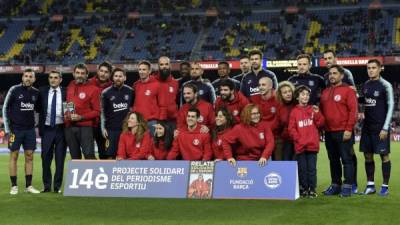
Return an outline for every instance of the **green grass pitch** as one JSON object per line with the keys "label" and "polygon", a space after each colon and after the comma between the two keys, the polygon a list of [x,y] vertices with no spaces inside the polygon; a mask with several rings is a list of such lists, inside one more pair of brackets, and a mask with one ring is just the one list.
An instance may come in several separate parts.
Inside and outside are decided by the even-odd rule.
{"label": "green grass pitch", "polygon": [[[120,224],[128,224],[139,225],[143,224],[156,225],[180,224],[187,225],[196,224],[217,225],[288,224],[349,224],[353,225],[370,224],[400,224],[400,143],[392,143],[391,150],[392,170],[390,184],[390,194],[386,197],[381,197],[377,195],[367,196],[359,195],[344,199],[336,196],[328,197],[320,195],[315,199],[300,199],[296,201],[256,200],[210,200],[154,199],[116,198],[72,197],[65,197],[58,194],[50,193],[34,195],[24,193],[23,156],[19,160],[18,181],[20,193],[15,196],[9,196],[8,154],[0,154],[0,208],[0,225],[55,225],[62,224],[69,225],[80,224],[84,225],[95,224],[103,225]],[[322,191],[330,184],[329,165],[324,144],[321,144],[321,150],[318,156],[318,193]],[[358,152],[358,177],[359,189],[363,190],[365,186],[364,158]],[[34,186],[41,190],[41,162],[40,155],[35,154]],[[376,165],[376,183],[379,191],[381,181],[381,165],[379,157],[375,157]],[[358,149],[358,145],[354,147]]]}

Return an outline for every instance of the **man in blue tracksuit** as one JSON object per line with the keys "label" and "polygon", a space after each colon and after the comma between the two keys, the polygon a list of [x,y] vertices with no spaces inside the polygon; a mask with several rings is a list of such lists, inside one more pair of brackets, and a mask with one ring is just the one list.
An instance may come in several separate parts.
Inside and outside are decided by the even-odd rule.
{"label": "man in blue tracksuit", "polygon": [[362,88],[362,98],[360,98],[361,102],[364,106],[364,120],[362,128],[362,133],[360,143],[360,151],[364,153],[365,161],[365,167],[367,178],[367,185],[364,194],[372,194],[376,192],[375,188],[374,179],[375,165],[373,157],[375,153],[380,155],[382,162],[382,168],[383,182],[379,195],[384,196],[388,195],[389,191],[388,187],[391,170],[391,162],[389,157],[390,151],[390,125],[392,118],[394,106],[394,98],[392,85],[387,81],[381,77],[382,67],[381,62],[376,59],[370,59],[367,64],[367,68],[369,79],[364,84]]}
{"label": "man in blue tracksuit", "polygon": [[126,80],[126,76],[125,71],[119,68],[117,68],[112,71],[112,78],[113,84],[109,87],[104,90],[101,95],[101,128],[104,138],[106,138],[105,149],[104,154],[106,159],[115,159],[118,147],[119,137],[121,133],[123,121],[128,113],[133,104],[134,100],[134,96],[132,88],[124,84]]}
{"label": "man in blue tracksuit", "polygon": [[[209,80],[205,79],[202,78],[203,72],[204,72],[201,66],[198,62],[195,62],[191,64],[191,68],[190,72],[191,80],[183,84],[183,86],[190,83],[194,84],[198,89],[198,96],[202,99],[210,103],[210,104],[214,104],[216,100],[216,96],[214,87],[212,85]],[[183,90],[181,90],[180,100],[181,104],[180,105],[184,104],[183,94]]]}
{"label": "man in blue tracksuit", "polygon": [[10,195],[14,195],[18,194],[17,177],[17,164],[20,147],[22,145],[24,150],[25,160],[25,169],[26,187],[25,192],[36,194],[41,192],[32,186],[33,158],[33,153],[36,148],[35,119],[34,112],[39,95],[39,91],[32,86],[35,81],[35,73],[32,69],[27,69],[23,72],[22,79],[22,83],[11,87],[6,96],[3,107],[3,115],[5,131],[8,136],[9,134],[9,141],[8,146],[10,150],[10,162],[9,166],[11,185]]}
{"label": "man in blue tracksuit", "polygon": [[313,74],[310,72],[311,66],[311,57],[306,54],[302,54],[297,57],[297,65],[298,73],[290,77],[289,76],[288,82],[289,81],[294,84],[295,88],[301,85],[305,85],[311,89],[310,100],[309,99],[310,104],[315,105],[319,103],[319,100],[321,92],[325,87],[325,85],[323,77],[317,74]]}
{"label": "man in blue tracksuit", "polygon": [[273,82],[273,89],[276,90],[278,86],[278,81],[276,76],[275,73],[269,70],[265,69],[262,68],[262,63],[263,53],[259,50],[253,50],[249,52],[249,56],[251,65],[251,69],[252,68],[250,72],[243,76],[241,83],[240,91],[247,97],[249,98],[250,96],[259,94],[259,89],[258,87],[260,78],[265,77],[269,77]]}

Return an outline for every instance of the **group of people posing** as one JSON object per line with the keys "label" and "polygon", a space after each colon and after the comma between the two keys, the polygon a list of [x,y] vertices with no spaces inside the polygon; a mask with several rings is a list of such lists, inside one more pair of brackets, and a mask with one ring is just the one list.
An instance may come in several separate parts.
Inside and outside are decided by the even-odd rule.
{"label": "group of people posing", "polygon": [[[203,69],[198,62],[189,63],[185,62],[180,65],[181,78],[176,79],[172,76],[170,58],[162,56],[158,61],[158,71],[152,72],[152,64],[145,60],[138,62],[139,79],[131,86],[125,85],[126,77],[125,71],[106,62],[99,65],[96,76],[89,79],[87,67],[83,64],[75,65],[73,72],[74,80],[65,88],[61,86],[62,74],[58,71],[51,71],[48,76],[49,86],[34,88],[35,73],[28,69],[22,74],[22,83],[9,88],[3,108],[5,130],[9,137],[11,194],[17,194],[17,162],[19,150],[22,144],[25,156],[26,192],[41,193],[32,186],[33,153],[36,147],[35,122],[35,110],[39,115],[39,133],[42,139],[41,152],[43,172],[42,178],[44,187],[42,192],[60,192],[67,146],[72,159],[95,159],[95,141],[97,145],[99,159],[136,160],[226,160],[234,167],[237,160],[255,160],[263,167],[270,160],[297,160],[298,166],[301,196],[317,197],[317,154],[320,148],[320,136],[324,135],[330,164],[331,184],[322,194],[347,197],[357,192],[357,159],[354,152],[354,127],[358,119],[363,119],[363,124],[360,151],[364,152],[366,173],[368,180],[364,194],[375,194],[374,174],[375,170],[374,153],[379,154],[382,160],[383,185],[379,194],[387,196],[391,165],[389,157],[390,149],[390,138],[389,127],[393,111],[393,91],[390,83],[381,77],[382,66],[380,61],[372,59],[367,63],[368,80],[358,94],[350,71],[336,64],[336,54],[332,51],[325,51],[324,56],[328,70],[324,76],[310,73],[311,59],[309,55],[302,54],[297,57],[298,73],[279,83],[276,75],[271,71],[262,68],[262,51],[252,50],[249,54],[240,58],[241,74],[230,78],[230,67],[228,62],[219,62],[218,67],[219,78],[212,82],[202,77]],[[56,166],[54,179],[51,172],[51,164],[54,157]]]}

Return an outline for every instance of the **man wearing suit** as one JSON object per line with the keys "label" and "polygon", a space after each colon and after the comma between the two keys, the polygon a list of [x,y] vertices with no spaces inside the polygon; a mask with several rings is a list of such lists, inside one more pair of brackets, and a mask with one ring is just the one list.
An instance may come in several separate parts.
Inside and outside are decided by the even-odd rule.
{"label": "man wearing suit", "polygon": [[[44,188],[42,192],[51,192],[52,182],[53,180],[53,191],[56,193],[60,193],[63,178],[64,162],[66,154],[66,146],[64,134],[64,121],[63,104],[66,100],[66,92],[65,88],[61,87],[62,77],[61,73],[57,71],[51,71],[48,77],[49,81],[49,85],[40,88],[39,106],[38,111],[40,112],[39,121],[39,134],[42,138],[42,151],[41,155],[42,159],[42,171],[43,169],[42,177]],[[55,158],[55,169],[54,180],[52,178],[51,166],[54,154]]]}

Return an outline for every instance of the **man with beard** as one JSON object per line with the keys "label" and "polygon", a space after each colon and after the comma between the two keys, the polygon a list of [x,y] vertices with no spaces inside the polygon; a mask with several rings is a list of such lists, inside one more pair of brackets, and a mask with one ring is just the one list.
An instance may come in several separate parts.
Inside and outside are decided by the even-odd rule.
{"label": "man with beard", "polygon": [[[351,196],[352,192],[352,187],[354,183],[354,169],[352,157],[353,135],[353,130],[357,120],[357,99],[355,91],[347,84],[343,84],[344,71],[342,67],[337,65],[331,65],[329,72],[330,73],[329,78],[330,84],[328,88],[323,91],[320,104],[322,112],[325,118],[325,142],[328,153],[328,157],[330,162],[331,182],[331,186],[323,193],[326,195],[333,195],[338,194],[341,190],[341,196],[346,197]],[[343,164],[344,177],[344,181],[342,186],[342,166]]]}
{"label": "man with beard", "polygon": [[218,96],[216,101],[215,106],[216,111],[222,107],[224,107],[228,109],[234,117],[235,123],[239,123],[240,121],[240,114],[242,110],[249,102],[247,98],[243,96],[243,94],[235,90],[235,86],[233,82],[230,80],[222,80],[220,83],[220,96]]}
{"label": "man with beard", "polygon": [[262,63],[263,53],[259,50],[253,50],[249,52],[249,56],[252,70],[243,77],[241,84],[240,91],[247,97],[249,97],[253,95],[257,95],[259,91],[258,86],[259,79],[263,77],[269,77],[273,82],[273,89],[276,89],[278,86],[278,81],[276,75],[272,71],[265,69],[262,68]]}
{"label": "man with beard", "polygon": [[317,103],[319,103],[320,92],[325,88],[324,78],[319,75],[310,73],[311,63],[311,57],[306,54],[302,54],[297,57],[297,66],[298,72],[299,73],[292,76],[287,80],[291,82],[297,87],[301,85],[304,85],[311,89],[311,91],[309,103],[312,105],[317,105]]}
{"label": "man with beard", "polygon": [[[198,91],[198,96],[202,99],[210,103],[210,104],[214,104],[214,103],[216,99],[215,91],[212,85],[209,80],[205,79],[202,78],[203,72],[204,72],[202,68],[201,67],[200,63],[196,62],[195,62],[191,64],[191,73],[190,71],[191,80],[185,83],[184,82],[184,87],[187,84],[193,84],[197,87]],[[183,104],[183,92],[181,92],[181,104]]]}
{"label": "man with beard", "polygon": [[[99,88],[100,92],[109,87],[112,85],[112,81],[110,80],[110,76],[112,69],[112,64],[106,61],[99,64],[97,71],[96,76],[93,77],[89,79],[89,83]],[[106,141],[102,134],[102,132],[100,126],[100,118],[98,118],[94,126],[94,133],[93,131],[94,136],[98,149],[99,158],[101,159],[105,159],[107,154],[105,152],[105,147]]]}
{"label": "man with beard", "polygon": [[81,159],[83,154],[85,159],[96,159],[94,151],[94,144],[93,127],[95,127],[100,114],[100,104],[99,99],[100,93],[100,89],[88,82],[88,70],[85,64],[78,64],[74,67],[73,74],[74,80],[70,82],[67,88],[67,108],[68,112],[64,114],[65,134],[66,141],[69,148],[72,159]]}
{"label": "man with beard", "polygon": [[[337,63],[336,53],[332,50],[329,49],[324,52],[323,55],[324,60],[328,69],[329,70],[330,69],[332,65],[336,65]],[[353,76],[350,70],[343,68],[344,70],[344,76],[342,82],[347,84],[355,89],[355,84]],[[328,86],[330,85],[329,78],[329,71],[324,75],[324,77],[325,85]]]}
{"label": "man with beard", "polygon": [[177,107],[176,100],[178,92],[178,82],[172,76],[170,68],[170,58],[163,56],[159,58],[158,63],[159,71],[155,76],[159,83],[159,101],[160,111],[159,120],[165,120],[174,130],[176,127],[176,120],[178,108]]}
{"label": "man with beard", "polygon": [[245,75],[250,72],[251,68],[249,56],[247,55],[242,55],[240,58],[240,64],[241,74],[239,74],[233,77],[233,79],[237,80],[237,81],[241,82],[244,76]]}
{"label": "man with beard", "polygon": [[128,113],[134,101],[134,94],[132,88],[124,84],[126,80],[126,75],[124,70],[119,68],[115,68],[112,72],[112,77],[113,85],[107,88],[102,92],[101,97],[101,128],[103,136],[106,140],[105,149],[104,156],[105,154],[105,159],[115,159],[117,151],[119,140],[120,135],[122,131],[122,127],[123,121]]}
{"label": "man with beard", "polygon": [[198,97],[198,91],[197,86],[191,83],[189,83],[184,85],[183,90],[183,96],[186,103],[182,105],[178,112],[177,121],[177,128],[186,127],[186,116],[188,111],[192,108],[197,108],[201,114],[198,116],[198,124],[207,126],[210,129],[214,125],[215,119],[213,106],[209,103],[203,100]]}
{"label": "man with beard", "polygon": [[9,137],[9,141],[8,146],[10,150],[9,173],[10,173],[11,187],[10,194],[14,195],[18,194],[17,177],[17,165],[20,146],[23,145],[25,160],[25,173],[26,187],[25,192],[36,194],[41,193],[32,186],[33,161],[34,151],[36,148],[35,121],[34,110],[39,97],[39,91],[32,86],[36,79],[35,76],[35,72],[31,69],[27,69],[23,72],[22,79],[22,84],[15,85],[10,88],[6,96],[3,107],[4,126],[5,132]]}
{"label": "man with beard", "polygon": [[235,90],[239,91],[240,89],[240,82],[234,79],[229,77],[230,71],[230,66],[228,62],[224,61],[218,63],[218,72],[219,78],[212,82],[212,84],[215,90],[216,96],[218,96],[220,95],[220,91],[219,90],[221,82],[227,80],[231,81],[235,86]]}
{"label": "man with beard", "polygon": [[[327,69],[329,70],[332,66],[333,65],[337,65],[337,61],[336,54],[333,50],[328,49],[323,53],[323,57],[325,61]],[[352,187],[352,191],[355,195],[358,191],[357,176],[357,158],[354,149],[354,144],[353,142],[352,148],[352,157],[354,169],[354,183]],[[344,76],[342,82],[349,85],[352,88],[356,91],[357,91],[354,80],[353,76],[350,70],[347,69],[342,67],[344,72]],[[329,76],[330,72],[328,71],[324,76],[325,83],[326,87],[330,86]],[[352,141],[354,142],[355,140]],[[354,134],[353,137],[354,138]]]}
{"label": "man with beard", "polygon": [[160,94],[160,84],[154,76],[150,76],[151,72],[151,62],[144,60],[139,62],[138,67],[139,76],[139,80],[133,84],[133,89],[135,93],[135,101],[131,111],[136,112],[141,114],[147,122],[148,128],[150,131],[151,135],[154,135],[155,128],[154,126],[159,118],[160,114],[160,106],[159,102]]}

